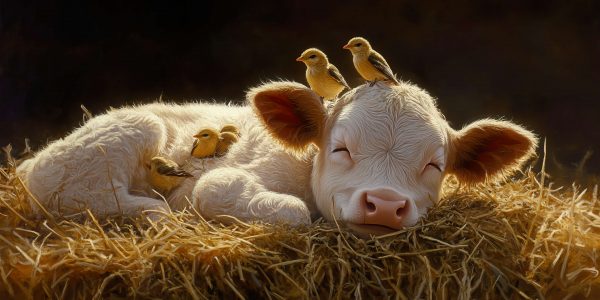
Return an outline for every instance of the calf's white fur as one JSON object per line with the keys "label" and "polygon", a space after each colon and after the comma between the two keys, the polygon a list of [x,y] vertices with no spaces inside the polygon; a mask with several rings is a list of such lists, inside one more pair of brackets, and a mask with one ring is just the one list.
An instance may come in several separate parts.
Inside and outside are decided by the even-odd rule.
{"label": "calf's white fur", "polygon": [[[446,174],[452,173],[467,184],[498,178],[515,169],[534,152],[536,141],[534,135],[509,121],[481,120],[458,131],[451,129],[428,93],[406,82],[396,86],[381,83],[359,86],[343,96],[327,111],[316,94],[300,84],[292,82],[272,82],[253,89],[248,94],[248,106],[233,106],[199,103],[180,105],[159,103],[113,110],[92,119],[65,138],[53,142],[18,167],[17,171],[35,197],[51,211],[69,216],[87,209],[100,216],[119,214],[135,215],[147,209],[183,209],[191,202],[199,212],[208,218],[231,215],[240,219],[305,224],[319,214],[330,220],[334,219],[361,234],[380,234],[415,224],[438,199],[442,180]],[[201,160],[189,156],[194,134],[202,127],[221,128],[224,124],[234,124],[240,128],[241,137],[224,158]],[[146,163],[155,155],[171,158],[195,176],[165,196],[167,204],[148,186]]]}

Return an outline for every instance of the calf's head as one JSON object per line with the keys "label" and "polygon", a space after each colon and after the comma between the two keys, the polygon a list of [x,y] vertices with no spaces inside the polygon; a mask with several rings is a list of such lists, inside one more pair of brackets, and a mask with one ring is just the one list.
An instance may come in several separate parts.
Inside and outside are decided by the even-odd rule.
{"label": "calf's head", "polygon": [[439,198],[442,181],[446,174],[455,174],[463,184],[472,184],[502,177],[518,167],[534,153],[537,141],[532,133],[510,122],[486,119],[475,122],[458,131],[452,129],[437,108],[432,97],[414,85],[403,83],[397,86],[381,82],[372,86],[362,85],[346,93],[329,109],[324,108],[317,94],[300,84],[291,82],[273,82],[249,91],[248,97],[255,111],[273,137],[291,151],[301,152],[313,144],[318,150],[313,162],[312,187],[317,207],[326,219],[338,222],[361,234],[383,234],[415,224]]}

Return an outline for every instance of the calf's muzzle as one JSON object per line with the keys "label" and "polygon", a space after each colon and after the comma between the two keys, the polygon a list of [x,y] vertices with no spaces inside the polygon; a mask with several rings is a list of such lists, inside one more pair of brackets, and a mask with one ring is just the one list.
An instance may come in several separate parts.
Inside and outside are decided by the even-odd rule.
{"label": "calf's muzzle", "polygon": [[394,229],[401,229],[405,226],[403,225],[411,206],[410,201],[407,197],[394,190],[386,188],[378,188],[380,189],[367,190],[361,191],[360,198],[360,204],[359,212],[363,218],[363,224],[368,225],[379,225],[388,227]]}

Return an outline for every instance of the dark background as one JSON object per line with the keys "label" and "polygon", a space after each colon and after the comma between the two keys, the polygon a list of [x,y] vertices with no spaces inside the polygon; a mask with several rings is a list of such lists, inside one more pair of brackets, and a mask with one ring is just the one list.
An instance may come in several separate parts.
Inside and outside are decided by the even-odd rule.
{"label": "dark background", "polygon": [[[548,163],[558,175],[573,174],[581,179],[582,174],[598,174],[600,169],[600,6],[597,1],[449,1],[437,2],[415,1],[345,1],[340,3],[297,1],[274,1],[242,3],[223,1],[213,3],[197,1],[92,2],[82,1],[47,1],[41,2],[0,0],[0,146],[12,143],[17,152],[23,149],[25,136],[30,138],[32,147],[37,150],[49,141],[63,136],[82,122],[81,103],[94,113],[101,113],[110,106],[151,102],[160,98],[177,102],[204,99],[243,101],[245,89],[266,80],[282,78],[304,82],[304,65],[293,61],[307,47],[317,47],[325,51],[352,86],[362,82],[352,66],[350,53],[340,48],[349,38],[359,35],[368,38],[376,50],[383,54],[402,79],[416,83],[438,98],[440,107],[455,129],[482,117],[504,118],[522,124],[548,140]],[[595,151],[583,168],[576,168],[588,151]]]}

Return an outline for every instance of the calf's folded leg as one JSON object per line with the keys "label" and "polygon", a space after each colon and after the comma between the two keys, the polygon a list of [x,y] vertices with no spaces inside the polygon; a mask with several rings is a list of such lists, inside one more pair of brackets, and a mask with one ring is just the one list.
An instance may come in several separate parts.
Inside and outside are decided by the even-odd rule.
{"label": "calf's folded leg", "polygon": [[310,224],[310,213],[305,203],[297,197],[267,190],[263,185],[259,183],[257,177],[246,171],[239,169],[226,167],[215,169],[203,175],[196,184],[193,193],[193,204],[206,218],[227,220],[219,216],[227,215],[235,217],[243,221],[261,220],[272,223],[287,223],[293,225]]}

